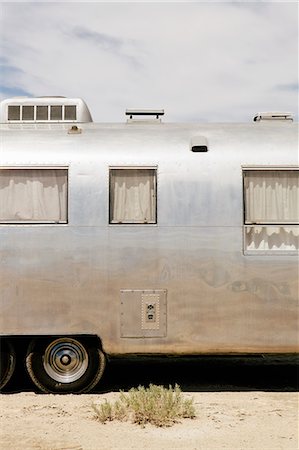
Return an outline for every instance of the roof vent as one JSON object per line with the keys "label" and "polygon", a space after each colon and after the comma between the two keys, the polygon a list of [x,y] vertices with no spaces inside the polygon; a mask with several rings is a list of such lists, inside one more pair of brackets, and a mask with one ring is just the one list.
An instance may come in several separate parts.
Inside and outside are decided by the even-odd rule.
{"label": "roof vent", "polygon": [[262,112],[258,113],[254,116],[253,121],[272,120],[284,120],[293,121],[293,118],[291,113],[287,112]]}
{"label": "roof vent", "polygon": [[197,135],[199,136],[193,136],[191,139],[190,144],[190,148],[192,152],[207,152],[208,150],[208,142],[205,136]]}
{"label": "roof vent", "polygon": [[[157,123],[155,122],[161,123],[160,115],[161,116],[165,115],[164,114],[164,110],[157,110],[137,109],[127,109],[125,113],[129,118],[126,123],[136,122],[140,122],[142,123],[146,122]],[[138,116],[138,118],[135,117]],[[148,118],[151,117],[150,119]]]}
{"label": "roof vent", "polygon": [[0,123],[56,123],[93,122],[88,108],[84,101],[80,98],[50,97],[44,97],[30,98],[14,98],[5,100],[0,103]]}

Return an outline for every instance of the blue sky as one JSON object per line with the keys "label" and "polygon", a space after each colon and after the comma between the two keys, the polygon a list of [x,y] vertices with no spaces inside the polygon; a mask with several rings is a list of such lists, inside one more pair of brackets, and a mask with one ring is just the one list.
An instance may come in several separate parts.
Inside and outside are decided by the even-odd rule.
{"label": "blue sky", "polygon": [[125,108],[165,108],[165,121],[212,122],[250,121],[255,113],[261,111],[283,111],[292,112],[298,121],[298,1],[286,2],[241,2],[203,2],[199,1],[165,2],[39,2],[1,2],[0,29],[0,99],[17,96],[63,95],[69,97],[81,97],[86,100],[95,121],[119,122],[124,120]]}

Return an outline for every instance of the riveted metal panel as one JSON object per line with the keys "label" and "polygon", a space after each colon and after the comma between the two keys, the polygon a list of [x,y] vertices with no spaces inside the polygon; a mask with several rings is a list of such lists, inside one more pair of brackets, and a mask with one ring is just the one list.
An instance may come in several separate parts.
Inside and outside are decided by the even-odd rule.
{"label": "riveted metal panel", "polygon": [[[7,124],[7,102],[0,110],[4,123],[0,125],[0,167],[69,168],[69,224],[0,224],[0,335],[56,335],[95,334],[100,337],[106,354],[153,353],[175,354],[256,353],[298,352],[298,259],[291,255],[246,256],[242,253],[243,217],[242,170],[270,166],[285,168],[298,167],[298,124],[287,121],[265,121],[249,124],[139,124],[82,124],[77,110],[82,134],[67,134],[71,125],[64,123],[22,123],[12,120]],[[157,167],[158,224],[109,225],[109,167]],[[141,338],[140,334],[152,337],[157,330],[141,330],[142,299],[132,303],[132,313],[138,316],[136,338],[120,338],[120,301],[115,301],[124,287],[166,289],[171,302],[167,311],[167,337]],[[205,136],[209,144],[208,153],[192,153],[188,145],[194,135]],[[132,323],[123,322],[124,334],[131,332]],[[58,100],[42,100],[49,106]]]}
{"label": "riveted metal panel", "polygon": [[167,290],[121,290],[121,337],[137,338],[154,337],[166,337],[166,304]]}

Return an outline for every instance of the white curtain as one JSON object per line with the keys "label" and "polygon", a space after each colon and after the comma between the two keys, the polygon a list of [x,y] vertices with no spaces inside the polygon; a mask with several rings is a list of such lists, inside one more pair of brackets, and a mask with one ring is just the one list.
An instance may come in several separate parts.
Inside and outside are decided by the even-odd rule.
{"label": "white curtain", "polygon": [[153,169],[111,169],[111,176],[110,221],[112,223],[155,223],[156,219],[155,170]]}
{"label": "white curtain", "polygon": [[246,246],[246,250],[257,250],[262,251],[271,250],[298,251],[299,247],[299,226],[287,227],[265,226],[255,226],[251,227],[245,227],[246,232],[245,237]]}
{"label": "white curtain", "polygon": [[245,172],[244,184],[245,188],[245,224],[259,224],[260,226],[245,227],[245,242],[246,250],[259,250],[264,251],[269,250],[298,251],[299,247],[299,227],[293,225],[299,223],[299,171],[291,170],[283,170],[255,171],[254,170]]}
{"label": "white curtain", "polygon": [[259,224],[266,223],[274,223],[278,224],[289,223],[299,223],[299,171],[291,170],[274,170],[264,171],[249,171],[245,172],[245,223],[255,223]]}
{"label": "white curtain", "polygon": [[2,169],[0,172],[0,221],[5,222],[67,222],[67,169]]}

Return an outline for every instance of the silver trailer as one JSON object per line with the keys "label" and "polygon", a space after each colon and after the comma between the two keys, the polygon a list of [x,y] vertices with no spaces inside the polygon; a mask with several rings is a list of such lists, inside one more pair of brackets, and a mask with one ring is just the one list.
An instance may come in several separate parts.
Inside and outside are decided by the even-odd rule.
{"label": "silver trailer", "polygon": [[1,387],[7,383],[15,369],[15,350],[21,342],[28,342],[26,365],[30,377],[41,390],[47,392],[87,392],[99,381],[104,371],[106,355],[155,354],[190,355],[281,354],[298,352],[298,260],[299,238],[298,201],[299,196],[298,127],[288,113],[259,113],[250,124],[167,124],[161,119],[163,111],[129,110],[127,122],[119,124],[94,124],[83,100],[47,97],[43,98],[15,98],[1,102],[0,177],[0,277]]}

